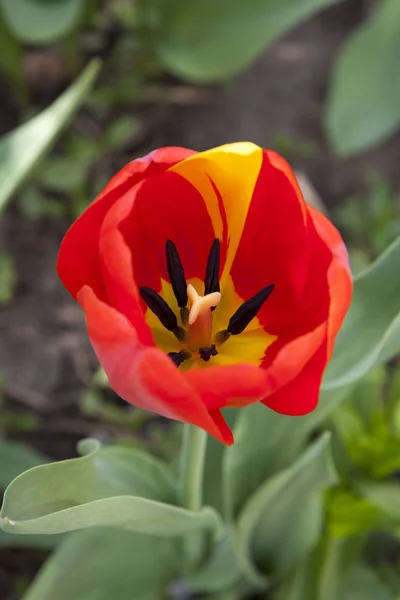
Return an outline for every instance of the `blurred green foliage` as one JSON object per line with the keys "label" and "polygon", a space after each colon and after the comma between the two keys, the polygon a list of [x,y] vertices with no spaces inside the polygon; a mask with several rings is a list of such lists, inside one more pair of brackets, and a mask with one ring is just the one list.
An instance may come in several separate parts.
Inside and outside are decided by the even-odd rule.
{"label": "blurred green foliage", "polygon": [[0,304],[9,302],[12,299],[17,281],[17,275],[13,258],[8,252],[0,252]]}
{"label": "blurred green foliage", "polygon": [[335,210],[334,217],[339,227],[346,239],[349,250],[353,272],[358,272],[364,268],[383,251],[400,233],[400,203],[390,182],[377,172],[371,171],[365,175],[365,191],[348,198]]}
{"label": "blurred green foliage", "polygon": [[[278,38],[311,16],[335,4],[341,0],[250,0],[246,2],[222,0],[204,0],[200,3],[177,0],[113,0],[104,4],[98,0],[0,0],[0,63],[12,82],[17,95],[22,101],[26,101],[27,89],[21,73],[22,48],[24,44],[42,45],[57,42],[73,73],[84,63],[87,50],[98,52],[101,35],[108,29],[118,27],[124,34],[119,46],[130,47],[158,72],[165,70],[192,81],[209,83],[229,79],[245,68],[266,48]],[[397,67],[400,55],[400,11],[398,0],[383,0],[373,5],[369,17],[358,26],[340,48],[333,68],[324,119],[325,129],[334,151],[341,156],[347,156],[361,151],[385,139],[397,130],[400,124],[400,91]],[[126,76],[124,86],[102,90],[103,101],[110,103],[117,95],[125,102],[139,91],[132,77]],[[88,33],[84,46],[78,33]],[[123,62],[118,60],[119,71]]]}

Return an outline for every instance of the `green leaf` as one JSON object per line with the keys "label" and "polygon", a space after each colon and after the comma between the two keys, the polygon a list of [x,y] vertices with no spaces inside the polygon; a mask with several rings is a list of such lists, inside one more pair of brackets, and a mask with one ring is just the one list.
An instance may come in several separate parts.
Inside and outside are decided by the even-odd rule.
{"label": "green leaf", "polygon": [[[33,467],[47,462],[48,458],[24,444],[15,442],[0,442],[0,488],[4,488],[16,477],[24,471]],[[29,547],[52,548],[59,541],[59,537],[55,536],[16,536],[0,531],[0,547]]]}
{"label": "green leaf", "polygon": [[264,480],[288,465],[301,448],[305,436],[298,428],[299,422],[297,417],[291,417],[278,414],[261,404],[257,403],[241,409],[237,418],[234,429],[235,445],[225,449],[223,464],[223,478],[225,499],[225,505],[230,515],[236,514],[247,499],[258,487]]}
{"label": "green leaf", "polygon": [[48,461],[47,457],[39,453],[28,446],[21,443],[13,442],[0,442],[0,488],[4,488],[11,483],[11,481],[24,471],[31,468],[44,463]]}
{"label": "green leaf", "polygon": [[116,496],[100,500],[94,501],[60,510],[50,503],[46,508],[47,512],[43,515],[37,517],[34,512],[31,518],[22,519],[17,512],[8,507],[7,500],[0,519],[0,525],[5,532],[23,534],[49,534],[60,533],[97,526],[113,526],[129,531],[162,536],[180,536],[201,529],[208,530],[218,537],[222,532],[222,524],[216,512],[212,509],[207,507],[198,512],[193,512],[171,505],[133,496]]}
{"label": "green leaf", "polygon": [[400,52],[400,25],[398,0],[383,0],[376,5],[376,11],[368,21],[360,25],[344,44],[339,53],[332,75],[331,87],[327,105],[326,118],[326,128],[335,151],[343,157],[363,150],[379,142],[396,131],[400,124],[400,79],[398,75],[398,68]]}
{"label": "green leaf", "polygon": [[193,576],[185,581],[185,583],[191,591],[196,593],[205,592],[211,593],[216,592],[223,591],[234,586],[240,581],[241,573],[240,566],[237,559],[234,548],[234,538],[233,531],[229,531],[225,537],[213,547],[211,556],[202,568]]}
{"label": "green leaf", "polygon": [[47,44],[58,40],[66,35],[79,25],[82,17],[85,5],[85,0],[1,0],[1,7],[4,18],[13,35],[21,41],[26,43]]}
{"label": "green leaf", "polygon": [[248,501],[238,517],[237,546],[243,567],[256,585],[265,586],[266,578],[260,573],[273,572],[275,578],[287,572],[302,560],[317,543],[323,524],[323,514],[322,491],[336,480],[330,449],[330,436],[325,434],[306,450],[292,466],[267,479]]}
{"label": "green leaf", "polygon": [[[84,456],[74,459],[43,465],[25,472],[12,483],[6,493],[4,508],[10,503],[12,511],[25,518],[42,510],[44,505],[51,504],[61,509],[71,505],[73,499],[75,505],[114,496],[133,495],[166,502],[175,502],[176,492],[171,473],[165,464],[142,451],[136,449],[116,446],[102,447],[96,440],[88,439],[79,444],[79,449]],[[30,490],[29,497],[24,499],[19,496],[25,488]]]}
{"label": "green leaf", "polygon": [[0,548],[37,548],[46,550],[50,550],[59,544],[61,540],[65,539],[66,536],[71,534],[49,535],[29,535],[19,536],[8,533],[4,531],[0,530]]}
{"label": "green leaf", "polygon": [[165,503],[175,500],[175,491],[167,466],[137,449],[112,447],[101,449],[98,443],[93,440],[87,440],[79,447],[86,455],[81,458],[35,467],[16,478],[6,490],[1,515],[1,526],[7,532],[28,534],[54,534],[99,525],[114,526],[129,530],[157,535],[179,535],[198,529],[207,529],[219,536],[223,527],[217,513],[208,507],[196,513]]}
{"label": "green leaf", "polygon": [[7,202],[40,159],[49,149],[62,129],[66,126],[87,95],[99,71],[100,65],[99,61],[94,60],[80,76],[52,105],[37,116],[0,139],[0,214]]}
{"label": "green leaf", "polygon": [[328,367],[323,383],[323,390],[332,390],[343,386],[347,386],[361,378],[374,366],[387,361],[400,351],[400,277],[398,273],[398,266],[400,262],[400,236],[373,265],[355,279],[353,297],[351,306],[341,330],[337,338],[333,357]]}
{"label": "green leaf", "polygon": [[165,588],[178,570],[179,553],[174,540],[147,536],[108,528],[97,528],[70,535],[44,565],[23,600],[99,600],[126,600],[131,597],[137,600],[160,600],[164,598]]}
{"label": "green leaf", "polygon": [[199,2],[189,2],[185,0],[171,0],[159,5],[157,13],[149,15],[156,27],[153,33],[155,47],[162,61],[175,73],[196,81],[207,82],[229,79],[250,64],[264,49],[281,35],[313,14],[331,5],[335,4],[340,0],[248,0],[244,2],[240,0],[203,0]]}

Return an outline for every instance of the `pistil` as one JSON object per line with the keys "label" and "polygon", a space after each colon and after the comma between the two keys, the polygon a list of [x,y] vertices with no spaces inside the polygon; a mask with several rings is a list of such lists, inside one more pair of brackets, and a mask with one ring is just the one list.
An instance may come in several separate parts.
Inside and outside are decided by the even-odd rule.
{"label": "pistil", "polygon": [[220,292],[213,292],[201,297],[192,285],[190,283],[187,288],[187,292],[190,304],[188,323],[188,333],[187,342],[190,349],[197,352],[200,348],[205,348],[210,346],[212,334],[212,309],[216,307],[219,303],[221,298]]}

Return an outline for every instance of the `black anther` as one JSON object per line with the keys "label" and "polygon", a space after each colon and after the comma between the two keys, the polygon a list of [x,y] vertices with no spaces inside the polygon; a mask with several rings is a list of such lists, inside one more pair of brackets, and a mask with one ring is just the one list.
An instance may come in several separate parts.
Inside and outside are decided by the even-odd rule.
{"label": "black anther", "polygon": [[250,322],[256,315],[272,292],[274,288],[274,283],[264,288],[248,300],[241,305],[231,318],[228,324],[227,332],[234,335],[240,334],[247,327]]}
{"label": "black anther", "polygon": [[168,330],[174,332],[179,331],[177,317],[169,306],[159,294],[150,288],[142,285],[139,290],[142,298],[150,309],[158,318],[164,327]]}
{"label": "black anther", "polygon": [[220,257],[220,241],[217,237],[213,243],[210,250],[208,257],[206,269],[205,284],[205,295],[215,292],[220,292],[219,279]]}
{"label": "black anther", "polygon": [[184,350],[179,351],[181,352],[172,352],[168,353],[168,355],[172,360],[178,368],[186,359],[190,358],[190,353]]}
{"label": "black anther", "polygon": [[199,348],[199,352],[200,358],[207,362],[208,361],[210,360],[211,356],[216,356],[218,353],[215,344],[210,345],[212,346]]}
{"label": "black anther", "polygon": [[179,254],[175,245],[169,238],[166,243],[166,254],[168,275],[179,307],[182,308],[186,307],[188,302],[187,287],[184,270]]}

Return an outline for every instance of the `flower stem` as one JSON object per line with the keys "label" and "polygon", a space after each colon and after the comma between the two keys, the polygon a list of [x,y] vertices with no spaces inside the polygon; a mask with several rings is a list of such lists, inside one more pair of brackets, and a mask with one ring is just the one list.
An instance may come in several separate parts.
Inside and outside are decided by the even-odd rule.
{"label": "flower stem", "polygon": [[186,423],[184,427],[183,444],[181,458],[180,499],[183,507],[193,511],[199,511],[202,505],[202,493],[204,469],[205,455],[207,440],[207,434],[204,430]]}
{"label": "flower stem", "polygon": [[[207,433],[203,430],[189,424],[185,424],[181,457],[180,472],[180,498],[181,506],[187,509],[195,512],[200,510],[202,506],[203,496],[203,480],[207,438]],[[189,573],[195,571],[201,564],[204,557],[206,545],[206,539],[204,531],[198,531],[184,537],[183,541],[184,547],[184,554],[187,560],[187,568]]]}

